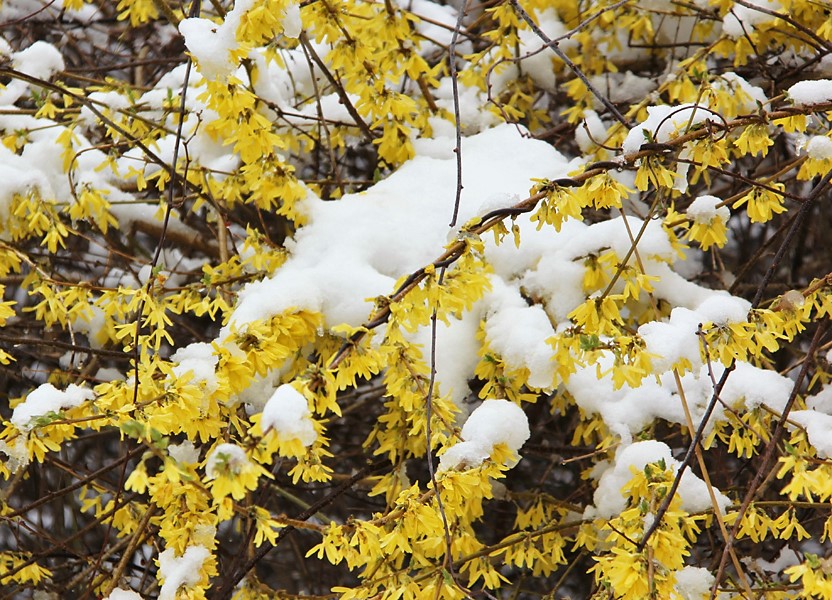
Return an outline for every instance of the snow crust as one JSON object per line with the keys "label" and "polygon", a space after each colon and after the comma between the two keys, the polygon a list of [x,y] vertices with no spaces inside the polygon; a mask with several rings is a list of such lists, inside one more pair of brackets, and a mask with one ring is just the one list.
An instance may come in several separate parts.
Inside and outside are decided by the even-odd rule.
{"label": "snow crust", "polygon": [[262,414],[261,425],[263,432],[274,429],[280,437],[300,440],[304,446],[311,446],[317,439],[317,433],[313,426],[306,398],[292,386],[287,383],[277,388],[267,402]]}
{"label": "snow crust", "polygon": [[531,435],[527,417],[519,406],[507,400],[499,399],[490,399],[484,401],[467,419],[460,433],[463,441],[452,446],[441,456],[439,469],[465,469],[477,467],[491,454],[495,445],[503,443],[516,453]]}
{"label": "snow crust", "polygon": [[60,390],[48,383],[44,383],[30,393],[22,403],[15,407],[10,420],[15,426],[24,431],[29,431],[33,428],[32,420],[52,412],[57,412],[63,409],[72,408],[94,398],[94,393],[90,390],[71,383],[65,390]]}
{"label": "snow crust", "polygon": [[182,556],[177,557],[173,549],[169,548],[162,552],[158,557],[160,575],[164,582],[159,592],[158,600],[174,600],[178,589],[183,586],[192,586],[200,581],[200,571],[205,560],[211,556],[210,550],[202,545],[188,546]]}

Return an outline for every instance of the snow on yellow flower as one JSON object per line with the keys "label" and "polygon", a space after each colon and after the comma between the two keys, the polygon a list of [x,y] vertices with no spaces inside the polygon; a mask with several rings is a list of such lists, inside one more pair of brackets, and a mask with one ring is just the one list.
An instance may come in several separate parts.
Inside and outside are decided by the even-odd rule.
{"label": "snow on yellow flower", "polygon": [[774,214],[784,213],[786,209],[783,205],[783,196],[773,190],[783,191],[786,187],[781,183],[771,183],[768,188],[755,187],[744,196],[734,203],[733,208],[738,208],[747,203],[747,213],[752,223],[765,223],[772,219]]}
{"label": "snow on yellow flower", "polygon": [[235,444],[224,443],[217,446],[209,453],[205,467],[206,478],[210,483],[211,493],[216,500],[220,500],[230,495],[236,500],[240,500],[244,498],[247,492],[256,488],[260,475],[269,475],[263,468],[250,461],[244,450]]}
{"label": "snow on yellow flower", "polygon": [[807,155],[807,159],[800,168],[797,178],[801,180],[809,180],[817,176],[823,176],[830,171],[832,171],[832,138],[828,135],[824,136],[814,136],[809,139],[805,146],[805,150]]}
{"label": "snow on yellow flower", "polygon": [[707,195],[699,197],[687,208],[686,215],[692,222],[688,235],[689,239],[699,242],[701,248],[706,251],[712,244],[722,248],[727,242],[727,222],[730,215],[729,209],[721,204],[721,200],[713,196]]}
{"label": "snow on yellow flower", "polygon": [[[160,554],[158,559],[159,567],[159,577],[164,581],[158,595],[159,600],[173,600],[178,597],[180,588],[192,588],[200,584],[204,585],[210,576],[216,574],[214,560],[209,549],[201,545],[188,546],[181,556],[177,556],[173,548],[168,548]],[[186,597],[194,597],[190,595]]]}

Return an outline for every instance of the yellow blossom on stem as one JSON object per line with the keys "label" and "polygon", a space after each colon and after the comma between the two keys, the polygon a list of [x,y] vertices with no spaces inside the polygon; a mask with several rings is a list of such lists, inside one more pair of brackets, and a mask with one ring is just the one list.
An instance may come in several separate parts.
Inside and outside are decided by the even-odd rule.
{"label": "yellow blossom on stem", "polygon": [[722,248],[727,242],[727,222],[730,215],[729,209],[721,204],[720,199],[708,195],[698,197],[688,208],[686,215],[692,221],[687,238],[699,242],[701,249],[706,250],[714,245]]}
{"label": "yellow blossom on stem", "polygon": [[783,205],[783,196],[769,188],[772,188],[781,192],[785,189],[785,185],[781,183],[771,183],[767,188],[755,187],[744,196],[733,204],[733,208],[738,208],[746,204],[748,205],[746,210],[750,220],[754,223],[765,223],[772,219],[774,214],[784,213],[787,209]]}
{"label": "yellow blossom on stem", "polygon": [[769,137],[767,125],[762,124],[753,124],[746,127],[735,143],[743,155],[748,154],[755,155],[761,153],[764,157],[768,152],[768,148],[774,144],[773,140]]}

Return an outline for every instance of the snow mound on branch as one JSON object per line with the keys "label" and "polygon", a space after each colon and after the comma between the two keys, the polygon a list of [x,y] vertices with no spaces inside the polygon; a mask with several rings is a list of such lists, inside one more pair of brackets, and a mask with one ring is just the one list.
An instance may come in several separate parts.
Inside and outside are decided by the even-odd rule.
{"label": "snow mound on branch", "polygon": [[52,384],[45,383],[30,393],[22,403],[15,407],[10,421],[21,430],[28,431],[32,429],[32,420],[52,412],[57,412],[63,409],[72,408],[94,398],[94,393],[90,390],[71,383],[64,391],[55,388]]}
{"label": "snow mound on branch", "polygon": [[[196,59],[200,73],[206,78],[212,80],[229,77],[238,66],[232,59],[231,53],[238,49],[237,32],[244,14],[254,6],[254,0],[236,0],[232,9],[226,15],[222,23],[218,24],[209,19],[195,17],[183,19],[179,25],[179,31],[183,35],[186,47],[192,56]],[[299,7],[298,3],[290,3],[283,16],[284,35],[296,39],[300,33],[301,25]]]}
{"label": "snow mound on branch", "polygon": [[781,3],[777,0],[748,0],[749,7],[736,3],[725,17],[723,21],[723,32],[727,35],[736,38],[749,34],[753,31],[755,25],[774,20],[777,17],[758,9],[763,9],[767,11],[779,11],[782,7]]}
{"label": "snow mound on branch", "polygon": [[[669,447],[664,443],[653,440],[647,440],[628,445],[618,451],[614,460],[600,476],[594,497],[595,505],[587,508],[584,517],[589,518],[612,518],[626,509],[626,500],[622,493],[622,489],[633,477],[632,468],[640,472],[647,464],[664,461],[665,465],[676,473],[680,464],[672,455]],[[690,513],[706,511],[713,508],[706,483],[694,475],[690,470],[686,470],[677,489],[682,502],[682,509]],[[730,504],[730,499],[714,489],[715,496],[720,509],[723,513]]]}
{"label": "snow mound on branch", "polygon": [[[239,328],[249,322],[268,318],[291,309],[303,309],[323,313],[328,327],[344,323],[358,327],[373,309],[373,298],[390,293],[398,278],[433,261],[455,233],[449,226],[456,189],[456,165],[452,137],[432,139],[431,156],[419,155],[406,163],[393,174],[362,193],[348,194],[337,202],[324,202],[310,193],[305,202],[308,224],[298,230],[293,240],[286,242],[292,256],[273,277],[250,284],[242,292],[229,324]],[[480,208],[488,199],[501,195],[503,207],[527,197],[532,177],[563,177],[569,168],[565,158],[547,143],[523,137],[513,125],[502,125],[464,139],[462,148],[464,181],[458,224],[480,214]],[[438,146],[448,149],[439,157]]]}
{"label": "snow mound on branch", "polygon": [[264,432],[274,429],[280,437],[291,439],[298,439],[306,447],[311,446],[317,439],[317,434],[313,426],[306,398],[292,386],[287,383],[278,387],[267,402],[262,414],[261,427]]}
{"label": "snow mound on branch", "polygon": [[115,588],[104,600],[142,600],[143,597],[139,594],[131,590],[126,590],[119,588]]}
{"label": "snow mound on branch", "polygon": [[808,106],[825,103],[832,101],[832,80],[828,79],[821,79],[813,81],[801,81],[793,85],[787,90],[787,94],[795,106]]}
{"label": "snow mound on branch", "polygon": [[158,596],[159,600],[173,600],[177,595],[178,589],[183,586],[192,586],[200,581],[200,571],[205,560],[211,556],[210,550],[202,545],[188,546],[181,557],[177,557],[173,549],[169,547],[158,556],[160,576],[164,581]]}
{"label": "snow mound on branch", "polygon": [[483,402],[468,418],[460,433],[463,441],[451,447],[441,457],[440,470],[455,469],[467,469],[479,466],[491,453],[497,444],[505,444],[512,452],[517,452],[530,436],[528,419],[522,409],[511,401],[500,399],[491,399]]}

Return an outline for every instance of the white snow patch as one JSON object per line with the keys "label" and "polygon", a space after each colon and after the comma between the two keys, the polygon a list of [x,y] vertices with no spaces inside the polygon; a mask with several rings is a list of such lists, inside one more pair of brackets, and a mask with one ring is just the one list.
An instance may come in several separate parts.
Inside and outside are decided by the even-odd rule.
{"label": "white snow patch", "polygon": [[142,596],[134,591],[130,590],[125,590],[120,588],[116,588],[103,600],[141,600],[144,598]]}
{"label": "white snow patch", "polygon": [[158,559],[159,567],[159,576],[164,582],[159,592],[158,600],[174,600],[180,587],[185,586],[192,586],[200,581],[200,573],[203,564],[211,555],[210,549],[200,545],[188,546],[181,557],[177,557],[173,548],[168,548],[160,554]]}
{"label": "white snow patch", "polygon": [[807,154],[811,159],[820,160],[827,160],[832,159],[832,139],[826,136],[811,136],[805,146]]}
{"label": "white snow patch", "polygon": [[182,464],[196,464],[199,460],[199,451],[190,440],[186,440],[179,444],[172,444],[167,447],[168,454],[176,461]]}
{"label": "white snow patch", "polygon": [[582,124],[578,126],[575,132],[575,139],[582,152],[587,153],[593,150],[606,141],[606,133],[607,129],[597,114],[594,110],[589,109],[584,112],[584,120]]}
{"label": "white snow patch", "polygon": [[317,434],[312,423],[307,399],[292,386],[287,383],[277,388],[267,402],[262,414],[261,426],[264,433],[270,430],[275,430],[279,437],[290,439],[298,439],[306,447],[311,446],[317,439]]}
{"label": "white snow patch", "polygon": [[718,206],[722,203],[722,199],[709,195],[704,195],[696,198],[687,209],[686,216],[698,223],[705,224],[712,222],[714,218],[718,218],[723,222],[727,221],[730,216],[730,210],[725,206]]}
{"label": "white snow patch", "polygon": [[237,0],[232,10],[227,13],[223,22],[219,24],[209,19],[195,17],[183,19],[179,25],[179,31],[183,35],[185,44],[188,50],[196,59],[200,73],[207,79],[217,79],[229,76],[237,67],[236,63],[232,60],[231,53],[238,48],[236,33],[240,23],[242,15],[253,6],[255,0]]}
{"label": "white snow patch", "polygon": [[717,118],[701,107],[691,104],[684,104],[679,106],[661,105],[647,107],[648,118],[641,123],[632,128],[623,143],[623,150],[625,154],[631,154],[637,152],[643,144],[649,140],[658,143],[667,143],[677,131]]}
{"label": "white snow patch", "polygon": [[555,333],[547,315],[541,306],[536,304],[529,306],[515,287],[506,285],[499,279],[492,279],[492,290],[488,295],[487,301],[489,308],[485,323],[485,335],[490,347],[502,357],[509,369],[513,370],[525,367],[529,370],[528,384],[532,387],[546,389],[553,385],[555,365],[552,359],[552,349],[545,341]]}
{"label": "white snow patch", "polygon": [[815,410],[802,410],[789,412],[789,419],[795,422],[806,430],[810,443],[816,450],[819,458],[824,459],[832,458],[832,416]]}
{"label": "white snow patch", "polygon": [[207,343],[193,343],[176,351],[170,359],[178,363],[173,368],[173,372],[178,378],[189,373],[192,375],[191,383],[204,385],[204,393],[208,396],[218,389],[219,383],[216,377],[216,368],[219,358],[214,352],[212,345]]}
{"label": "white snow patch", "polygon": [[736,3],[725,17],[723,21],[723,32],[728,35],[735,38],[751,33],[756,25],[773,20],[777,18],[753,7],[760,7],[770,11],[778,11],[782,6],[778,0],[747,0],[747,3],[755,6],[751,7]]}
{"label": "white snow patch", "polygon": [[208,480],[215,479],[222,474],[226,469],[235,474],[239,474],[250,462],[244,450],[235,444],[229,443],[224,443],[216,446],[208,455],[205,469]]}
{"label": "white snow patch", "polygon": [[701,600],[709,596],[715,577],[708,569],[700,567],[686,566],[680,570],[675,572],[676,581],[675,588],[678,593],[682,596],[683,600]]}
{"label": "white snow patch", "polygon": [[[398,278],[429,263],[439,255],[446,244],[456,188],[456,160],[451,152],[442,158],[419,155],[403,165],[392,175],[362,193],[345,195],[339,202],[323,202],[310,193],[304,203],[309,222],[286,244],[292,255],[273,277],[247,285],[240,293],[238,303],[223,336],[234,326],[240,328],[246,323],[276,315],[291,309],[304,309],[323,313],[327,327],[345,323],[358,327],[372,312],[373,298],[390,293]],[[462,140],[465,181],[460,207],[459,224],[477,215],[483,200],[498,193],[526,197],[533,177],[556,177],[566,174],[567,161],[547,143],[524,138],[513,125],[503,125]]]}
{"label": "white snow patch", "polygon": [[793,85],[787,90],[787,94],[795,106],[808,106],[825,103],[832,101],[832,80],[828,79],[820,79],[809,81],[801,81]]}
{"label": "white snow patch", "polygon": [[59,390],[49,383],[44,383],[36,389],[28,394],[24,402],[15,407],[10,420],[19,430],[30,431],[33,427],[31,420],[49,413],[79,406],[82,402],[94,399],[94,393],[90,390],[71,383],[64,391]]}
{"label": "white snow patch", "polygon": [[530,436],[530,431],[527,417],[519,406],[507,400],[488,399],[471,413],[461,431],[463,441],[452,446],[441,456],[439,469],[465,469],[477,467],[490,455],[495,445],[502,443],[509,447],[512,451],[517,452]]}
{"label": "white snow patch", "polygon": [[[652,439],[627,445],[618,451],[613,462],[601,475],[594,495],[595,505],[587,508],[584,517],[589,518],[610,518],[619,514],[626,508],[626,500],[622,493],[622,488],[634,477],[631,468],[641,471],[648,464],[662,460],[675,474],[680,464],[672,455],[669,447],[663,443]],[[705,482],[694,475],[690,470],[686,470],[681,480],[678,490],[683,510],[690,513],[706,511],[712,508],[710,496]],[[715,495],[720,509],[723,513],[730,504],[730,499],[714,488]]]}

